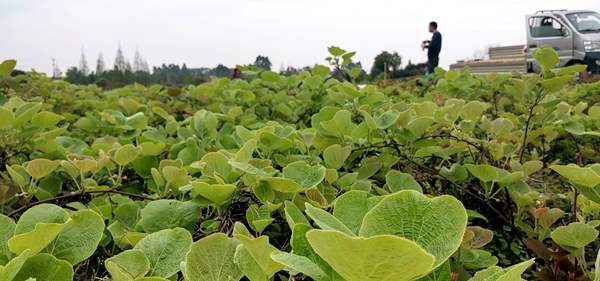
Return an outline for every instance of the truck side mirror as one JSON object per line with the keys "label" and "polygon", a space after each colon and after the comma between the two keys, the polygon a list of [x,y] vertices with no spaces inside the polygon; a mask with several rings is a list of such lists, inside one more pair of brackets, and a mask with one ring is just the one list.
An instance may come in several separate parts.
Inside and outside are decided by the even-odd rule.
{"label": "truck side mirror", "polygon": [[564,37],[568,35],[569,34],[568,32],[568,28],[564,26],[562,26],[561,29],[561,35]]}

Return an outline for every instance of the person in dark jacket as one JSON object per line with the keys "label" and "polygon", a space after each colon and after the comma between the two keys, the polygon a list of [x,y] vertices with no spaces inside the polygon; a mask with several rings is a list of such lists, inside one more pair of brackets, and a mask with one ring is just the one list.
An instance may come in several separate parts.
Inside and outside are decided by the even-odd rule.
{"label": "person in dark jacket", "polygon": [[423,42],[421,46],[423,50],[428,48],[428,55],[427,70],[428,74],[432,74],[439,63],[439,54],[441,50],[442,44],[442,37],[441,33],[437,30],[438,24],[434,21],[429,23],[429,32],[433,34],[431,40],[427,40]]}

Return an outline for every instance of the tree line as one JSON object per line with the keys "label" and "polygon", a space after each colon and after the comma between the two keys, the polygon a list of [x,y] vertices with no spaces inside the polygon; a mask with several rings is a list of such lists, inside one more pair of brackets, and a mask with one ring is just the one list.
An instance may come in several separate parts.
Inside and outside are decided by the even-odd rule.
{"label": "tree line", "polygon": [[[146,61],[136,49],[133,64],[125,57],[119,45],[112,68],[107,68],[101,52],[98,56],[95,71],[92,71],[88,65],[86,57],[82,49],[79,66],[68,68],[63,78],[67,81],[74,84],[95,84],[106,89],[118,88],[128,84],[137,83],[145,85],[155,84],[174,85],[198,84],[209,81],[211,77],[231,77],[234,69],[221,64],[213,68],[206,67],[196,68],[190,68],[185,63],[181,65],[175,64],[164,64],[150,68]],[[402,57],[396,52],[381,51],[374,59],[373,65],[368,73],[362,66],[360,62],[352,63],[349,68],[361,68],[361,74],[356,80],[358,82],[375,81],[383,79],[394,79],[419,75],[423,73],[424,64],[415,64],[409,61],[404,66]],[[264,70],[272,71],[272,64],[268,56],[258,55],[253,63],[245,66],[257,67]],[[281,67],[278,72],[285,76],[312,69],[312,67],[308,66],[298,68],[289,66],[285,68]],[[58,68],[53,61],[53,77],[59,80],[62,76]]]}

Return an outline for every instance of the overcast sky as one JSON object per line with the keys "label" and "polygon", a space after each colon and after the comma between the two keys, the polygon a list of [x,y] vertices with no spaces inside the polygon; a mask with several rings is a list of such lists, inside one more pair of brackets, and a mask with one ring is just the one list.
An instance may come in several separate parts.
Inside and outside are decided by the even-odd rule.
{"label": "overcast sky", "polygon": [[327,46],[336,45],[358,52],[357,59],[369,68],[376,54],[383,50],[396,51],[407,61],[425,61],[427,55],[419,49],[420,42],[430,36],[427,32],[428,21],[436,20],[444,39],[440,65],[447,66],[458,59],[472,56],[475,50],[491,45],[523,44],[525,37],[524,16],[537,10],[559,8],[600,10],[600,0],[423,0],[419,1],[375,0],[136,0],[0,0],[0,59],[13,58],[18,59],[18,68],[28,70],[32,68],[51,73],[51,59],[55,58],[63,72],[69,66],[78,65],[81,49],[85,50],[90,68],[95,69],[97,55],[102,52],[107,65],[112,66],[119,41],[126,55],[131,61],[137,48],[150,65],[166,63],[186,63],[189,67],[214,66],[220,63],[230,66],[251,63],[258,54],[269,56],[276,71],[283,65],[302,66],[323,63]]}

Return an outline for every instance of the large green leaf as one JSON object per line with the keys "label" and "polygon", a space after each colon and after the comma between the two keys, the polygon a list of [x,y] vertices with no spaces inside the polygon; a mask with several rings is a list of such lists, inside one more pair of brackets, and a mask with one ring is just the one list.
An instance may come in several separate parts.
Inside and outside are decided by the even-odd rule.
{"label": "large green leaf", "polygon": [[14,221],[8,217],[0,214],[0,265],[4,265],[11,259],[13,255],[9,249],[7,243],[9,239],[13,236],[15,231],[16,225]]}
{"label": "large green leaf", "polygon": [[234,258],[237,247],[239,243],[235,239],[229,238],[224,233],[217,233],[204,238],[194,243],[191,248],[186,257],[184,268],[184,272],[186,280],[193,281],[236,281],[241,279],[242,273],[238,267],[234,262]]}
{"label": "large green leaf", "polygon": [[338,197],[335,202],[335,206],[333,214],[336,218],[351,230],[355,235],[360,228],[364,217],[369,209],[367,197],[369,193],[362,191],[349,191]]}
{"label": "large green leaf", "polygon": [[4,107],[0,107],[0,129],[3,129],[11,127],[13,122],[14,122],[15,117],[13,112],[9,109]]}
{"label": "large green leaf", "polygon": [[43,253],[44,254],[39,254],[28,259],[24,264],[18,274],[12,281],[24,281],[33,278],[37,281],[72,281],[73,279],[74,272],[71,264],[66,261],[58,259],[49,254]]}
{"label": "large green leaf", "polygon": [[0,64],[0,77],[8,77],[11,73],[12,71],[15,67],[17,63],[16,60],[6,60],[1,63]]}
{"label": "large green leaf", "polygon": [[382,200],[366,214],[359,232],[360,236],[369,237],[377,235],[396,235],[414,241],[436,257],[434,267],[436,268],[447,260],[460,246],[467,225],[467,213],[461,202],[455,198],[447,195],[436,197],[432,199],[416,191],[406,190],[387,196]]}
{"label": "large green leaf", "polygon": [[17,275],[27,260],[31,255],[31,250],[26,250],[16,257],[11,260],[4,266],[0,265],[0,281],[12,281]]}
{"label": "large green leaf", "polygon": [[140,224],[146,233],[150,233],[165,229],[177,227],[181,227],[189,230],[193,230],[200,217],[201,208],[197,204],[190,201],[185,201],[185,202],[172,199],[162,199],[160,200],[152,201],[142,209]]}
{"label": "large green leaf", "polygon": [[410,174],[401,172],[396,170],[390,170],[385,177],[387,186],[391,192],[397,192],[401,190],[408,190],[408,189],[417,191],[422,192],[422,189],[419,183]]}
{"label": "large green leaf", "polygon": [[534,59],[538,62],[541,67],[543,71],[547,71],[553,68],[558,64],[560,60],[558,55],[556,51],[552,48],[548,47],[542,47],[536,49],[533,54]]}
{"label": "large green leaf", "polygon": [[298,161],[289,164],[285,167],[283,169],[282,173],[283,177],[293,180],[305,189],[313,188],[325,179],[326,168],[320,165],[312,166],[303,161]]}
{"label": "large green leaf", "polygon": [[124,166],[134,161],[141,153],[142,149],[131,144],[127,144],[123,146],[116,150],[113,159],[118,165]]}
{"label": "large green leaf", "polygon": [[41,111],[33,116],[31,122],[32,125],[37,126],[43,128],[51,128],[55,127],[57,123],[64,119],[62,116],[52,112],[46,111]]}
{"label": "large green leaf", "polygon": [[46,249],[47,252],[60,259],[65,260],[75,265],[89,258],[96,250],[99,244],[103,234],[105,225],[102,217],[95,212],[90,210],[83,210],[71,213],[71,220],[68,221],[54,242],[49,245]]}
{"label": "large green leaf", "polygon": [[26,170],[31,177],[38,180],[49,175],[51,173],[60,165],[60,161],[55,160],[51,160],[39,158],[29,161],[25,167]]}
{"label": "large green leaf", "polygon": [[284,193],[296,193],[304,191],[304,187],[299,184],[293,180],[285,178],[279,177],[266,177],[261,179],[260,178],[260,183],[269,188],[276,191]]}
{"label": "large green leaf", "polygon": [[522,281],[521,276],[525,270],[535,262],[535,259],[530,259],[532,260],[525,261],[507,268],[503,269],[497,266],[493,266],[478,272],[471,278],[470,277],[469,281]]}
{"label": "large green leaf", "polygon": [[326,273],[316,264],[306,257],[284,252],[280,252],[271,254],[272,259],[284,265],[291,270],[302,273],[316,280],[321,281],[326,281],[330,280]]}
{"label": "large green leaf", "polygon": [[308,203],[306,203],[305,206],[306,210],[305,211],[308,216],[322,229],[327,230],[336,230],[347,234],[352,236],[356,234],[341,221],[333,215],[324,210],[315,207]]}
{"label": "large green leaf", "polygon": [[325,163],[328,168],[333,169],[337,169],[341,168],[346,160],[349,156],[352,150],[351,147],[347,146],[344,147],[338,144],[334,144],[326,148],[323,152],[323,158]]}
{"label": "large green leaf", "polygon": [[414,242],[400,237],[389,235],[380,235],[367,238],[349,236],[337,231],[325,230],[312,230],[307,233],[307,238],[314,250],[342,276],[348,281],[392,281],[413,280],[423,276],[430,272],[433,268],[435,257],[428,253],[424,249]]}
{"label": "large green leaf", "polygon": [[573,251],[578,250],[582,248],[596,240],[598,236],[598,231],[593,227],[587,224],[578,222],[574,222],[566,226],[560,226],[554,230],[551,234],[552,240],[561,246],[569,250]]}
{"label": "large green leaf", "polygon": [[191,183],[192,187],[191,192],[193,197],[201,196],[209,200],[217,205],[223,205],[229,202],[233,194],[237,189],[236,185],[232,184],[210,184],[203,182],[196,182]]}
{"label": "large green leaf", "polygon": [[[248,251],[248,255],[240,256],[237,258],[251,258],[256,265],[261,269],[265,276],[270,278],[276,273],[284,268],[284,265],[274,261],[271,257],[271,253],[276,253],[278,250],[269,243],[269,237],[265,236],[261,236],[256,238],[241,234],[236,234],[235,237],[240,241],[241,245]],[[250,262],[246,261],[241,263],[247,264]]]}
{"label": "large green leaf", "polygon": [[19,254],[27,249],[31,249],[31,254],[37,254],[56,238],[70,219],[65,210],[58,206],[51,204],[40,204],[25,211],[17,223],[15,229],[15,235],[8,240],[8,248],[14,253]]}
{"label": "large green leaf", "polygon": [[150,267],[151,269],[148,275],[167,278],[177,273],[180,269],[180,264],[184,259],[192,244],[192,237],[188,230],[181,228],[175,228],[173,229],[166,229],[149,234],[141,240],[135,245],[135,249],[139,249],[142,250],[150,262]]}
{"label": "large green leaf", "polygon": [[595,187],[600,185],[600,175],[596,173],[593,169],[589,168],[590,167],[583,168],[573,164],[568,165],[553,165],[548,167],[558,173],[562,176],[566,178],[573,183],[579,185],[591,188]]}
{"label": "large green leaf", "polygon": [[117,255],[107,259],[105,262],[106,269],[110,272],[113,281],[129,281],[144,277],[150,271],[150,263],[142,250],[136,249],[132,249],[121,252]]}

